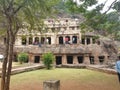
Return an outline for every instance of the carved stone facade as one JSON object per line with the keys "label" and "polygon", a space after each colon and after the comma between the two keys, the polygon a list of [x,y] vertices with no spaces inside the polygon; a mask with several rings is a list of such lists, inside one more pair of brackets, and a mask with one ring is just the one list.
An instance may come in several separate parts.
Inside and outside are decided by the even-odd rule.
{"label": "carved stone facade", "polygon": [[42,62],[41,58],[43,53],[52,52],[55,56],[55,63],[56,65],[63,64],[102,64],[108,61],[109,54],[108,56],[107,52],[103,52],[103,50],[101,46],[95,42],[95,35],[92,33],[90,33],[82,34],[80,29],[79,24],[80,23],[78,19],[65,18],[61,18],[59,19],[46,19],[44,22],[45,25],[42,31],[43,33],[42,33],[38,31],[30,30],[32,31],[28,33],[28,32],[27,28],[21,29],[20,32],[18,32],[15,44],[15,57],[18,53],[23,52],[27,52],[29,55],[29,60],[28,62],[38,63],[42,63]]}

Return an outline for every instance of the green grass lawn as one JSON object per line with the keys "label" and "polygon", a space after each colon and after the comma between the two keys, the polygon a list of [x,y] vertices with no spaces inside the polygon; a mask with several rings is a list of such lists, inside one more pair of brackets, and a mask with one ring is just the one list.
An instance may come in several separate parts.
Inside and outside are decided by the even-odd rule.
{"label": "green grass lawn", "polygon": [[11,78],[11,90],[43,90],[43,81],[48,80],[60,80],[61,88],[61,90],[120,90],[120,84],[118,82],[117,75],[113,75],[100,72],[84,69],[70,69],[62,68],[58,68],[56,69],[49,70],[43,69],[37,70],[23,73],[14,75]]}
{"label": "green grass lawn", "polygon": [[81,90],[79,89],[86,90],[120,90],[120,84],[119,84],[117,79],[117,75],[112,75],[100,72],[84,69],[68,69],[62,68],[59,68],[50,70],[42,69],[34,71],[28,72],[27,72],[15,75],[12,76],[11,81],[11,90],[42,90],[43,85],[43,81],[48,80],[60,80],[61,84],[61,90]]}

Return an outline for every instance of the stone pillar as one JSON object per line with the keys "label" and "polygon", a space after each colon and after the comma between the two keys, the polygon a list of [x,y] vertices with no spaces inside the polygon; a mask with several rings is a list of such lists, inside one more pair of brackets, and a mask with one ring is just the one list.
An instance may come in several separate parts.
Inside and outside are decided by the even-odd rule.
{"label": "stone pillar", "polygon": [[63,55],[62,64],[67,64],[67,60],[66,55]]}
{"label": "stone pillar", "polygon": [[49,81],[44,81],[43,84],[43,90],[60,90],[60,80],[47,80]]}
{"label": "stone pillar", "polygon": [[41,36],[39,36],[39,41],[41,44]]}
{"label": "stone pillar", "polygon": [[87,39],[85,37],[85,45],[87,45]]}
{"label": "stone pillar", "polygon": [[31,62],[34,63],[34,55],[32,55],[31,58]]}
{"label": "stone pillar", "polygon": [[77,43],[78,45],[81,41],[80,37],[81,36],[77,35]]}
{"label": "stone pillar", "polygon": [[73,58],[73,64],[78,64],[78,62],[77,55],[74,55]]}
{"label": "stone pillar", "polygon": [[72,35],[70,35],[70,42],[72,45]]}
{"label": "stone pillar", "polygon": [[75,32],[77,29],[77,27],[74,27]]}
{"label": "stone pillar", "polygon": [[59,43],[59,38],[56,34],[56,43],[54,43],[58,45]]}
{"label": "stone pillar", "polygon": [[29,37],[27,35],[26,40],[26,45],[29,45]]}
{"label": "stone pillar", "polygon": [[63,42],[65,45],[65,36],[63,36]]}
{"label": "stone pillar", "polygon": [[33,37],[33,44],[35,41],[35,37]]}
{"label": "stone pillar", "polygon": [[81,43],[82,39],[82,36],[80,32],[79,31],[78,39],[78,43]]}
{"label": "stone pillar", "polygon": [[90,40],[90,44],[93,44],[93,40],[91,36]]}
{"label": "stone pillar", "polygon": [[90,62],[89,55],[87,54],[84,55],[84,59],[83,63],[86,64],[90,64]]}
{"label": "stone pillar", "polygon": [[42,55],[40,55],[40,64],[43,64]]}
{"label": "stone pillar", "polygon": [[29,63],[34,63],[34,56],[31,54],[29,54]]}
{"label": "stone pillar", "polygon": [[94,56],[94,64],[99,64],[99,60],[98,56]]}
{"label": "stone pillar", "polygon": [[104,57],[104,63],[105,65],[108,61],[108,56],[106,54]]}

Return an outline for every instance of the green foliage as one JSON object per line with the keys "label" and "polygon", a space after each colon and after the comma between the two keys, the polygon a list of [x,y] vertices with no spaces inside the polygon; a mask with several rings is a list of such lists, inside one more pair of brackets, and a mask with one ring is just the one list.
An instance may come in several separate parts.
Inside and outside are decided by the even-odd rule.
{"label": "green foliage", "polygon": [[[101,9],[102,11],[104,7],[106,3],[106,2],[99,4],[97,4],[97,0],[78,0],[82,3],[78,5],[75,1],[71,0],[65,0],[66,2],[66,4],[65,4],[69,11],[70,12],[76,14],[81,14],[85,17],[85,21],[80,25],[80,27],[83,33],[87,32],[88,31],[94,30],[98,32],[106,32],[103,34],[107,36],[111,36],[111,38],[113,38],[117,40],[120,40],[119,35],[120,37],[120,16],[119,18],[120,14],[120,1],[114,0],[111,6],[107,8],[109,8],[109,9],[104,13],[101,13]],[[96,5],[94,9],[90,10],[88,10],[88,6],[89,7],[93,5]],[[110,9],[111,8],[113,8],[113,9],[117,11],[115,12],[107,13]]]}
{"label": "green foliage", "polygon": [[[60,1],[58,0],[0,0],[0,23],[7,25],[7,23],[8,23],[6,19],[7,19],[6,16],[7,14],[9,17],[13,17],[12,22],[13,22],[12,24],[13,30],[17,30],[16,29],[17,24],[19,28],[23,27],[23,24],[21,23],[26,22],[30,25],[30,30],[32,27],[32,29],[37,26],[40,27],[41,27],[41,24],[44,22],[41,20],[47,17],[50,17],[52,13],[53,14],[55,11],[55,5]],[[5,30],[6,28],[8,26],[5,26]],[[39,25],[37,25],[38,23]],[[7,10],[8,9],[10,10]]]}
{"label": "green foliage", "polygon": [[48,53],[43,54],[42,58],[43,60],[43,62],[47,69],[51,69],[52,67],[52,65],[55,59],[54,55],[52,53],[48,52]]}
{"label": "green foliage", "polygon": [[27,62],[28,58],[28,54],[26,53],[22,53],[18,54],[18,60],[20,63],[21,64],[25,62]]}
{"label": "green foliage", "polygon": [[114,4],[113,9],[116,9],[119,13],[120,11],[120,0]]}
{"label": "green foliage", "polygon": [[92,37],[94,38],[92,39],[96,40],[100,38],[100,36],[97,35]]}

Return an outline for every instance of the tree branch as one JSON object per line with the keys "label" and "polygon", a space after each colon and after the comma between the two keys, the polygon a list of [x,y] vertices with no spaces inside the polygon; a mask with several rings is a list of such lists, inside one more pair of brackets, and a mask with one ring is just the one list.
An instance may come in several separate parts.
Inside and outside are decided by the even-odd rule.
{"label": "tree branch", "polygon": [[24,3],[25,5],[28,0],[24,0],[23,3],[22,2],[14,12],[15,15],[23,6],[24,8]]}
{"label": "tree branch", "polygon": [[113,1],[109,7],[103,14],[106,14],[112,7],[117,1],[118,0],[114,0],[116,1]]}

